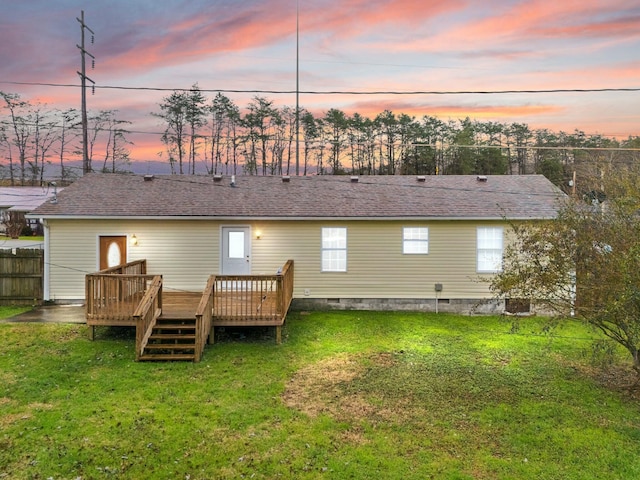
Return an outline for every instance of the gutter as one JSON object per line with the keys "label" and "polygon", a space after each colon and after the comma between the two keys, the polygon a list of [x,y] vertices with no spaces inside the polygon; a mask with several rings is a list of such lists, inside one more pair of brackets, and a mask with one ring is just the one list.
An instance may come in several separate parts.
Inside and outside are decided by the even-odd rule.
{"label": "gutter", "polygon": [[43,220],[99,220],[118,221],[127,220],[131,221],[148,220],[163,221],[167,220],[176,221],[296,221],[505,221],[551,220],[557,217],[552,216],[530,217],[506,217],[502,216],[472,217],[449,216],[443,217],[415,216],[394,216],[386,217],[382,216],[364,217],[320,216],[316,217],[302,216],[289,216],[285,217],[271,216],[147,216],[105,216],[83,215],[27,215],[26,218],[37,218]]}

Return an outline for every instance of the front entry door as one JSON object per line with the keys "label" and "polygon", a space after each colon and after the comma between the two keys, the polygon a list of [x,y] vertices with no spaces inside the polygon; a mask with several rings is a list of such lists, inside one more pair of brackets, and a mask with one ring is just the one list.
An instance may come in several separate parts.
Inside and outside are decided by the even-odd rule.
{"label": "front entry door", "polygon": [[250,252],[250,227],[222,227],[222,275],[248,275],[251,273]]}
{"label": "front entry door", "polygon": [[99,270],[102,270],[126,263],[127,255],[127,236],[99,236]]}

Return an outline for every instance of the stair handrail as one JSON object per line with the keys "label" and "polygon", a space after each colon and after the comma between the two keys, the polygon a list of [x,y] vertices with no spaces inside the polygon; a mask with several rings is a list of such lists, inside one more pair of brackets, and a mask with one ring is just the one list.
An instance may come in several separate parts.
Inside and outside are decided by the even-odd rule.
{"label": "stair handrail", "polygon": [[147,274],[147,263],[146,259],[140,259],[104,269],[95,273],[100,274]]}
{"label": "stair handrail", "polygon": [[208,279],[206,286],[204,290],[195,314],[196,320],[196,337],[195,356],[194,361],[199,363],[206,343],[209,337],[212,323],[214,298],[215,275],[211,275]]}
{"label": "stair handrail", "polygon": [[138,305],[133,315],[136,327],[136,361],[139,360],[147,344],[157,320],[161,313],[162,307],[162,275],[156,275],[151,283],[144,296]]}
{"label": "stair handrail", "polygon": [[278,276],[278,284],[277,289],[278,293],[277,310],[278,314],[284,318],[291,304],[293,297],[294,275],[294,261],[291,259],[286,262]]}

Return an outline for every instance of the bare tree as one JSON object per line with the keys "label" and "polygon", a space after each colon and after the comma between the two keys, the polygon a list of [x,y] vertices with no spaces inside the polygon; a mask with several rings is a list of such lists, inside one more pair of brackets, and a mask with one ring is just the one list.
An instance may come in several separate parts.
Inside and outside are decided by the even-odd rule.
{"label": "bare tree", "polygon": [[26,225],[26,221],[25,217],[24,212],[15,211],[9,210],[3,214],[2,222],[6,229],[6,235],[13,239],[17,239],[21,234],[23,230]]}
{"label": "bare tree", "polygon": [[61,183],[63,184],[76,176],[71,168],[65,164],[65,157],[69,148],[74,148],[73,142],[79,138],[81,132],[77,128],[81,125],[80,112],[74,109],[69,109],[59,113],[61,122],[60,127],[59,141],[57,150],[59,162]]}
{"label": "bare tree", "polygon": [[[31,130],[25,117],[22,113],[29,107],[28,102],[22,101],[19,95],[0,92],[0,94],[5,102],[5,108],[10,112],[12,135],[11,139],[7,142],[11,151],[14,146],[18,151],[18,158],[19,180],[20,185],[25,185],[27,148],[31,134]],[[14,174],[13,159],[13,155],[10,153],[11,162],[10,173],[11,175],[10,180],[12,185],[15,185],[16,181]]]}
{"label": "bare tree", "polygon": [[36,183],[43,184],[46,165],[52,163],[48,159],[50,155],[50,151],[55,143],[59,142],[59,130],[55,116],[55,112],[45,111],[38,107],[31,113],[30,118],[32,119],[34,131],[33,140],[33,151],[32,160],[28,160],[31,172],[31,183]]}
{"label": "bare tree", "polygon": [[102,172],[118,173],[130,171],[128,167],[130,163],[129,156],[129,150],[127,146],[133,143],[127,140],[127,136],[130,132],[123,127],[124,125],[131,124],[131,122],[117,119],[116,116],[117,111],[114,110],[106,112],[106,127],[107,135]]}

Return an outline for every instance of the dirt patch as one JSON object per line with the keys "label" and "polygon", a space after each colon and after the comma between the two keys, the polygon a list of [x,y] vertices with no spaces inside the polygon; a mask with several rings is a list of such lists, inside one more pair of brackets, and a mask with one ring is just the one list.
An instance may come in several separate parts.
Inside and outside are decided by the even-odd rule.
{"label": "dirt patch", "polygon": [[[21,420],[27,420],[33,417],[33,412],[36,411],[48,410],[54,407],[50,404],[37,403],[33,403],[28,405],[25,411],[17,413],[11,414],[7,414],[0,416],[0,426],[5,427],[15,423]],[[12,401],[4,397],[0,399],[0,405],[9,403]]]}
{"label": "dirt patch", "polygon": [[[336,416],[344,409],[343,386],[355,378],[362,370],[362,365],[356,358],[345,356],[336,356],[306,367],[300,370],[291,378],[283,395],[283,399],[286,405],[302,412],[312,417],[316,417],[323,413]],[[358,406],[359,400],[349,399],[350,405],[349,409],[357,411],[367,407],[362,405]]]}
{"label": "dirt patch", "polygon": [[7,427],[21,420],[27,420],[31,418],[30,414],[17,413],[19,414],[8,414],[0,416],[0,427]]}
{"label": "dirt patch", "polygon": [[603,367],[576,364],[571,366],[584,376],[593,379],[593,381],[609,390],[614,391],[633,399],[640,400],[640,384],[637,373],[631,367],[618,365]]}
{"label": "dirt patch", "polygon": [[[342,355],[329,358],[299,370],[290,380],[283,395],[283,400],[286,405],[313,417],[324,414],[341,421],[366,420],[372,423],[385,422],[402,423],[422,413],[420,407],[402,393],[391,392],[386,389],[387,385],[379,389],[361,388],[363,379],[373,371],[378,372],[383,377],[398,361],[394,353],[383,352],[369,355]],[[344,433],[354,443],[360,443],[363,439],[362,433],[352,429]]]}

